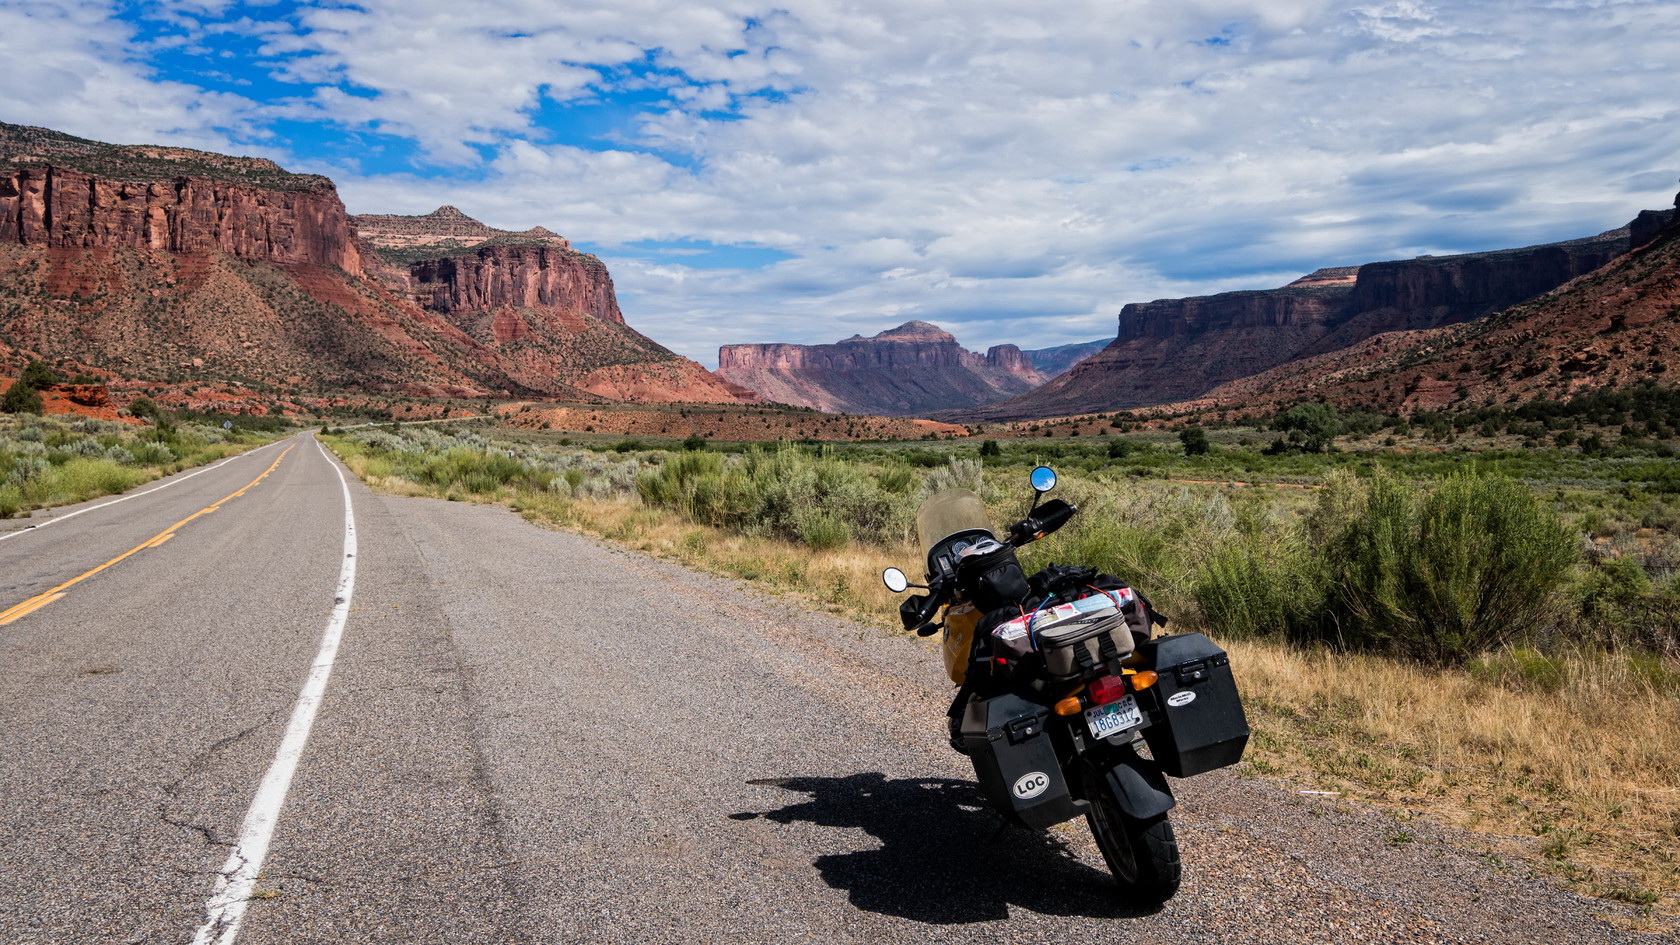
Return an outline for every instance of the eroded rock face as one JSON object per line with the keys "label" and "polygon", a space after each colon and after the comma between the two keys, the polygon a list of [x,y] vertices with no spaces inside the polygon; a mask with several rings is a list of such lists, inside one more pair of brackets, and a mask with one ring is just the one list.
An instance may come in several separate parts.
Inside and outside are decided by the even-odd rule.
{"label": "eroded rock face", "polygon": [[1024,351],[1014,344],[1007,344],[990,347],[986,353],[985,362],[987,366],[1006,373],[1019,376],[1029,381],[1036,378],[1043,379],[1043,375]]}
{"label": "eroded rock face", "polygon": [[362,272],[360,256],[349,233],[347,216],[330,181],[301,190],[274,190],[209,179],[182,177],[167,181],[127,181],[103,179],[81,171],[48,165],[13,167],[0,178],[0,241],[65,248],[134,248],[180,253],[222,252],[233,256],[335,266],[357,276]]}
{"label": "eroded rock face", "polygon": [[965,419],[1018,419],[1100,412],[1192,400],[1225,383],[1264,372],[1291,361],[1345,348],[1382,333],[1433,328],[1474,320],[1543,294],[1570,280],[1599,268],[1628,251],[1638,223],[1586,239],[1512,250],[1445,257],[1429,257],[1320,270],[1281,288],[1128,304],[1120,311],[1117,338],[1103,350],[1031,393],[960,414]]}
{"label": "eroded rock face", "polygon": [[586,314],[607,323],[624,324],[607,268],[594,256],[548,245],[485,245],[468,254],[414,263],[409,270],[418,303],[440,312],[492,311],[501,308],[557,308]]}
{"label": "eroded rock face", "polygon": [[726,345],[720,348],[718,375],[769,400],[828,412],[901,416],[980,404],[1025,391],[1043,382],[1044,376],[1015,345],[996,346],[983,355],[963,349],[952,334],[926,322],[913,321],[868,338],[860,335],[829,345],[767,344]]}
{"label": "eroded rock face", "polygon": [[106,407],[109,403],[108,389],[103,385],[77,384],[57,384],[52,386],[51,391],[55,394],[78,405],[89,407]]}
{"label": "eroded rock face", "polygon": [[381,284],[429,314],[442,319],[506,363],[509,378],[523,390],[559,393],[569,390],[636,402],[753,402],[757,395],[726,382],[694,361],[679,356],[626,325],[609,272],[596,256],[575,251],[567,240],[540,226],[517,232],[491,228],[448,205],[426,215],[358,215],[351,218],[370,259],[369,270]]}

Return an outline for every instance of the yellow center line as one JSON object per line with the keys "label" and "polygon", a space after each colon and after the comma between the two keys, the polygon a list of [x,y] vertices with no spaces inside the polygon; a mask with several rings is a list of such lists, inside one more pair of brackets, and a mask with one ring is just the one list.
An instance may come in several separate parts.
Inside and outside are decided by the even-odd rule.
{"label": "yellow center line", "polygon": [[6,625],[64,596],[65,590],[149,547],[156,547],[172,537],[174,532],[201,516],[217,511],[220,506],[255,486],[276,469],[295,445],[286,448],[268,469],[245,486],[211,505],[196,512],[128,551],[69,580],[0,612],[0,625]]}

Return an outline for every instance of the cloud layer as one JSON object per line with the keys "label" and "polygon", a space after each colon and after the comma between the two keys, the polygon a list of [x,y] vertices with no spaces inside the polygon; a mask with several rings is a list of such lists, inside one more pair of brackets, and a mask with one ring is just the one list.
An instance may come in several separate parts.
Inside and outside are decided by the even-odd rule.
{"label": "cloud layer", "polygon": [[[543,224],[602,254],[615,275],[629,320],[650,336],[710,364],[720,342],[829,341],[919,318],[945,326],[971,347],[1007,342],[1039,347],[1112,335],[1114,313],[1127,301],[1279,284],[1319,265],[1519,245],[1588,234],[1670,201],[1680,169],[1674,49],[1680,48],[1680,6],[1665,2],[1474,3],[1170,0],[1072,0],[1054,5],[916,0],[734,2],[367,0],[354,6],[165,2],[127,12],[79,2],[0,7],[0,59],[25,82],[0,90],[0,117],[110,140],[152,140],[256,152],[336,177],[353,212],[423,212],[445,202],[507,229]],[[692,246],[767,248],[775,253],[708,252],[699,265]]]}

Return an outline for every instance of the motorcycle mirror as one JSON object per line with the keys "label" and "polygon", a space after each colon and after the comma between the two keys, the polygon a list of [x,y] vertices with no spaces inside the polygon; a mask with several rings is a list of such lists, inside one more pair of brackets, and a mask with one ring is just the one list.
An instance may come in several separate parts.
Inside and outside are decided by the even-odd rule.
{"label": "motorcycle mirror", "polygon": [[901,593],[907,590],[910,585],[906,576],[902,571],[896,568],[888,568],[883,573],[883,581],[887,588],[895,593]]}
{"label": "motorcycle mirror", "polygon": [[1055,471],[1047,466],[1039,466],[1030,473],[1030,481],[1033,489],[1038,493],[1045,493],[1053,489],[1057,480]]}

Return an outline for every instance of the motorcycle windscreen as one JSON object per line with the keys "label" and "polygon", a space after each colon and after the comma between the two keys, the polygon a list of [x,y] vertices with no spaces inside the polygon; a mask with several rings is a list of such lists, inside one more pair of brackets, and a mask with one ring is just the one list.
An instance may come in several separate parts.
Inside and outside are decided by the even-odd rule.
{"label": "motorcycle windscreen", "polygon": [[985,508],[979,496],[972,491],[953,488],[937,494],[925,501],[917,516],[918,536],[924,556],[933,550],[934,546],[944,539],[962,532],[979,530],[989,532],[991,528]]}

